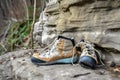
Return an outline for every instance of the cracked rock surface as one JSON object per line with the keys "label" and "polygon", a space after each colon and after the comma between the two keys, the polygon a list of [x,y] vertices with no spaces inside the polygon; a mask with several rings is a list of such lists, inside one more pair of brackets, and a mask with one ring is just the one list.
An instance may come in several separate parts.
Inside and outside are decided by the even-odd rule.
{"label": "cracked rock surface", "polygon": [[31,63],[30,58],[30,53],[33,51],[29,50],[20,50],[22,51],[17,51],[13,52],[0,56],[0,80],[89,80],[87,79],[92,80],[119,80],[119,79],[115,77],[106,69],[100,68],[102,69],[97,69],[93,70],[84,68],[82,67],[78,64],[73,64],[75,65],[69,64],[60,64],[45,66],[41,66],[33,65],[35,64]]}

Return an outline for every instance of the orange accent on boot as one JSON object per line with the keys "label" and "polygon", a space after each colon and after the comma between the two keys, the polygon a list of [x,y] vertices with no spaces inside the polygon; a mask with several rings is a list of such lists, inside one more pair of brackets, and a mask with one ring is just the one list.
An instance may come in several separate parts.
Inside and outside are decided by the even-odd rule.
{"label": "orange accent on boot", "polygon": [[[41,60],[48,62],[54,61],[57,60],[66,58],[70,58],[74,56],[72,55],[76,55],[76,50],[73,46],[73,48],[71,48],[71,51],[67,53],[64,52],[64,50],[65,40],[63,39],[61,39],[60,43],[58,45],[58,53],[60,54],[52,57],[39,57],[41,56],[37,53],[33,54],[33,58],[34,57]],[[44,54],[44,53],[43,52],[43,54]],[[53,54],[54,54],[54,53],[53,52]]]}
{"label": "orange accent on boot", "polygon": [[64,41],[65,42],[62,38],[60,42],[58,45],[58,49],[62,57],[63,55],[64,57],[63,49],[64,45]]}

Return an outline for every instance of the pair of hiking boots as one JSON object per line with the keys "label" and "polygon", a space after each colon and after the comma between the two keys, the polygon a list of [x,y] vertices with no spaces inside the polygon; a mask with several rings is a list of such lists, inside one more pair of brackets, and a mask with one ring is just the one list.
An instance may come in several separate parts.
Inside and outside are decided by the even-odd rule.
{"label": "pair of hiking boots", "polygon": [[99,60],[98,59],[99,55],[95,54],[98,52],[96,52],[92,43],[84,41],[85,40],[81,40],[78,44],[75,45],[75,40],[71,38],[69,38],[62,36],[58,36],[58,38],[54,41],[53,42],[51,45],[48,46],[51,48],[46,47],[48,48],[44,50],[39,53],[34,53],[31,58],[31,60],[34,64],[41,65],[45,65],[60,64],[68,64],[72,63],[73,64],[78,62],[81,66],[88,68],[95,68],[95,65],[99,64]]}

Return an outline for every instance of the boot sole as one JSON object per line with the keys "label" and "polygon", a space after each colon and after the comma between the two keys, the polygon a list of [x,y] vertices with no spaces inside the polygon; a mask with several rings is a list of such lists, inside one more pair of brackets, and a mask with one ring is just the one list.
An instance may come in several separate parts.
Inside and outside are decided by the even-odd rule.
{"label": "boot sole", "polygon": [[38,59],[34,57],[31,57],[32,64],[33,63],[37,65],[44,66],[48,65],[61,64],[69,64],[76,63],[78,61],[78,57],[76,56],[73,57],[75,58],[70,58],[62,59],[50,62],[46,62]]}

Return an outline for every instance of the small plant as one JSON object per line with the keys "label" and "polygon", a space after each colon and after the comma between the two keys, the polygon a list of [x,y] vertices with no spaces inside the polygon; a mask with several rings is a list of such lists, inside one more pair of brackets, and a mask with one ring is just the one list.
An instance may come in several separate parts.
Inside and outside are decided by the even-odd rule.
{"label": "small plant", "polygon": [[2,55],[6,50],[6,48],[4,47],[5,46],[0,43],[0,55]]}
{"label": "small plant", "polygon": [[29,45],[25,43],[29,40],[29,36],[31,27],[32,20],[31,22],[30,20],[28,25],[28,21],[26,21],[24,22],[20,23],[22,22],[17,22],[13,24],[10,30],[8,38],[8,41],[7,41],[10,48],[9,50],[11,51],[17,48],[27,48],[28,46]]}

